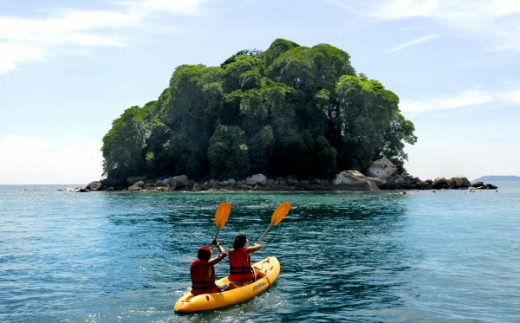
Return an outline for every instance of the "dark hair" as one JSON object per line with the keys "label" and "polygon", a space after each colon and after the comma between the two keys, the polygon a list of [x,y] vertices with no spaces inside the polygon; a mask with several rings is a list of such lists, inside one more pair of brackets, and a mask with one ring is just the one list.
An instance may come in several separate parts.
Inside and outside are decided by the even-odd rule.
{"label": "dark hair", "polygon": [[243,247],[247,240],[247,238],[245,234],[241,233],[236,236],[235,237],[233,244],[233,247],[235,250],[240,248]]}
{"label": "dark hair", "polygon": [[198,249],[198,251],[197,258],[204,261],[208,261],[210,259],[211,255],[211,250],[210,248],[206,246],[203,246]]}

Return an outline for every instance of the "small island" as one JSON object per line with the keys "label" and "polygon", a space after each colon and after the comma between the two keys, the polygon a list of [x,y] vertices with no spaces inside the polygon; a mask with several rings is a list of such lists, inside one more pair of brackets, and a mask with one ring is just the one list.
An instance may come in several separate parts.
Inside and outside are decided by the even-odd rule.
{"label": "small island", "polygon": [[404,150],[405,144],[414,145],[417,140],[413,123],[402,115],[399,109],[399,97],[376,80],[356,71],[350,62],[350,54],[327,43],[306,47],[284,39],[276,39],[265,51],[253,49],[242,50],[232,55],[218,66],[192,65],[178,65],[171,78],[169,85],[157,98],[141,107],[135,106],[128,108],[112,124],[112,128],[104,135],[102,145],[104,180],[91,182],[85,190],[208,190],[213,189],[258,190],[422,189],[467,188],[473,185],[464,177],[448,179],[421,180],[408,174],[404,166],[408,157]]}
{"label": "small island", "polygon": [[508,175],[510,176],[494,175],[488,175],[481,177],[474,180],[473,182],[484,182],[484,181],[488,182],[493,181],[493,182],[502,181],[520,181],[520,177],[518,176]]}

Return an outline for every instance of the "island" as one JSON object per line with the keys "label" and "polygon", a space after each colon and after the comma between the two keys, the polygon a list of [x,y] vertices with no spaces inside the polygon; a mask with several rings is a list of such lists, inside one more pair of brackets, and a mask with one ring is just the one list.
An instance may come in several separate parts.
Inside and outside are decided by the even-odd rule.
{"label": "island", "polygon": [[141,106],[133,106],[127,109],[117,118],[102,139],[103,173],[104,179],[90,183],[85,190],[207,190],[214,189],[259,190],[424,189],[467,188],[473,185],[464,177],[422,180],[407,173],[405,166],[408,155],[404,152],[405,144],[415,145],[417,139],[413,122],[405,118],[399,109],[399,97],[380,82],[356,71],[350,62],[350,55],[345,51],[328,44],[318,44],[308,48],[286,39],[275,39],[266,50],[246,49],[233,54],[218,66],[192,65],[185,64],[177,67],[173,73],[168,86],[156,99]]}

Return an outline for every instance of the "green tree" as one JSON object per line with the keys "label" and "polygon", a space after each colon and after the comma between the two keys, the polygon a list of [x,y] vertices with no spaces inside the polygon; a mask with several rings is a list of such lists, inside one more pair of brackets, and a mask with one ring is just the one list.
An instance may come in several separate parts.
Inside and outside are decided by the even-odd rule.
{"label": "green tree", "polygon": [[170,141],[166,148],[170,151],[169,155],[171,168],[168,172],[176,174],[185,174],[193,178],[201,178],[210,175],[210,168],[207,153],[210,138],[213,134],[218,123],[217,117],[219,113],[223,96],[221,84],[221,69],[216,67],[207,67],[203,65],[184,65],[177,68],[170,81],[170,97],[163,110],[163,118],[165,125],[172,129]]}
{"label": "green tree", "polygon": [[172,130],[162,120],[164,106],[168,103],[170,96],[169,87],[162,92],[157,101],[153,101],[145,105],[146,113],[144,117],[145,122],[148,126],[144,153],[146,164],[146,171],[150,178],[163,175],[168,173],[169,150],[167,149],[169,140]]}
{"label": "green tree", "polygon": [[261,129],[258,133],[254,134],[248,142],[249,149],[249,153],[251,165],[251,172],[255,174],[259,173],[268,174],[270,173],[270,159],[272,155],[274,143],[274,135],[271,126],[267,125]]}
{"label": "green tree", "polygon": [[330,178],[334,176],[337,172],[336,159],[337,161],[337,150],[331,146],[328,140],[323,136],[318,136],[316,142],[316,151],[315,155],[316,172],[315,176],[323,178]]}
{"label": "green tree", "polygon": [[366,80],[351,76],[342,76],[337,86],[337,90],[339,105],[339,122],[341,131],[343,135],[343,145],[340,151],[339,161],[341,166],[345,166],[360,170],[364,170],[373,160],[383,157],[396,161],[402,161],[408,157],[403,152],[404,146],[403,140],[413,145],[415,140],[413,123],[406,121],[399,112],[398,103],[398,97],[392,92],[385,89],[380,82],[373,80]]}
{"label": "green tree", "polygon": [[120,183],[125,181],[127,177],[144,174],[146,164],[143,154],[143,150],[147,133],[147,127],[144,121],[146,110],[136,106],[126,109],[123,114],[112,123],[112,127],[103,138],[102,154],[104,159],[103,162],[103,175],[107,175],[107,178],[116,183]]}
{"label": "green tree", "polygon": [[[228,93],[237,90],[242,89],[245,83],[245,88],[249,88],[254,87],[254,75],[261,76],[256,69],[263,63],[261,59],[256,57],[245,54],[234,56],[234,60],[224,65],[222,73],[221,81],[223,90]],[[244,74],[253,76],[253,80],[251,80],[244,82]]]}
{"label": "green tree", "polygon": [[245,133],[239,127],[233,126],[225,126],[221,125],[216,128],[215,134],[211,137],[208,152],[208,157],[211,168],[211,176],[216,179],[237,178],[243,178],[247,175],[250,168],[250,164],[249,159]]}
{"label": "green tree", "polygon": [[408,160],[408,156],[404,151],[405,143],[412,145],[417,142],[417,137],[414,133],[415,129],[414,124],[410,121],[404,118],[400,113],[396,112],[393,116],[390,125],[384,133],[385,143],[378,150],[378,156],[390,158],[388,159],[397,166],[399,175],[406,172],[404,166],[405,160]]}
{"label": "green tree", "polygon": [[294,48],[300,47],[299,46],[299,45],[291,41],[290,41],[283,39],[276,39],[265,52],[263,52],[261,56],[265,59],[265,65],[268,66],[272,64],[274,60],[280,56],[282,54]]}

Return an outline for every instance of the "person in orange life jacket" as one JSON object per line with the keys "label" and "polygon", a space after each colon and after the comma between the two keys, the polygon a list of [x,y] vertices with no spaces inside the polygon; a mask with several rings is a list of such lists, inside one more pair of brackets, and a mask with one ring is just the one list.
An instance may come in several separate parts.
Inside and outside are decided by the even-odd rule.
{"label": "person in orange life jacket", "polygon": [[235,238],[233,244],[233,248],[229,250],[230,258],[229,256],[230,270],[228,278],[233,286],[243,286],[253,282],[256,280],[265,276],[265,274],[256,268],[251,267],[251,254],[261,249],[261,245],[256,242],[253,246],[247,247],[248,240],[245,234],[239,233]]}
{"label": "person in orange life jacket", "polygon": [[194,295],[209,293],[214,293],[226,290],[228,285],[220,286],[215,285],[215,271],[214,266],[227,256],[225,249],[224,249],[215,238],[211,243],[219,249],[219,256],[211,258],[213,252],[212,248],[205,246],[201,246],[198,250],[197,259],[192,262],[190,266],[190,275],[192,282],[192,288],[191,293]]}

